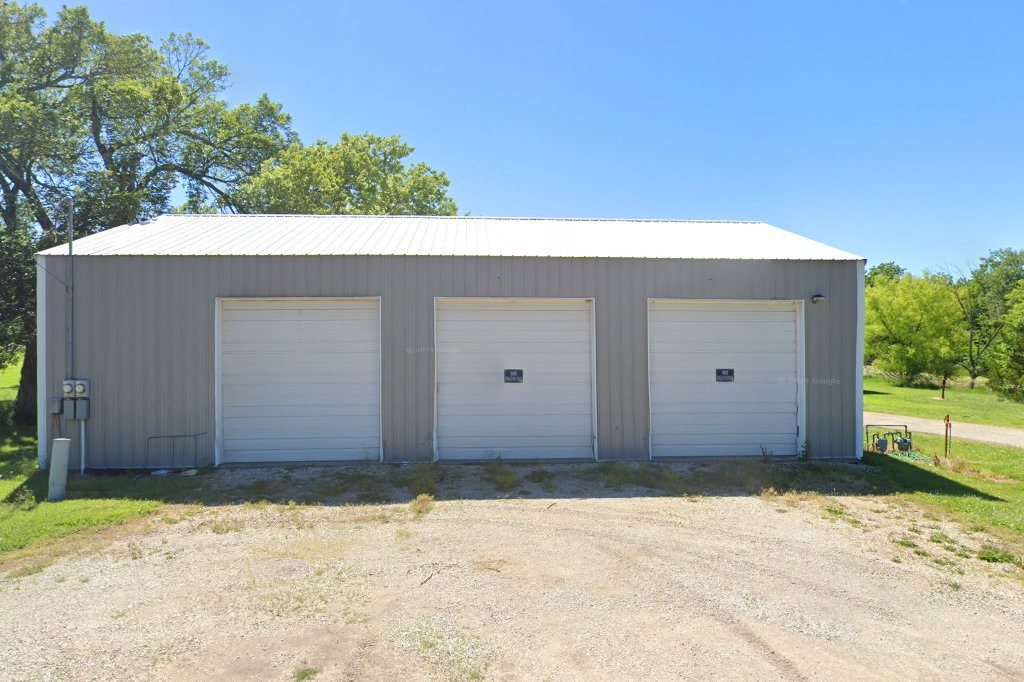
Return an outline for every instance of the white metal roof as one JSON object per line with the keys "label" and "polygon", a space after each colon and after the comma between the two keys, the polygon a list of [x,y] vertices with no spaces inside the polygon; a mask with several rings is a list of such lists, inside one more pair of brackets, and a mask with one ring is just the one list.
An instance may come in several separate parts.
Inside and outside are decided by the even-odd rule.
{"label": "white metal roof", "polygon": [[[859,260],[859,257],[765,223],[717,221],[515,218],[491,217],[249,215],[220,214],[214,215],[163,215],[146,223],[116,227],[75,241],[75,255],[96,256],[139,255],[162,256],[351,255],[491,256],[798,260]],[[44,255],[67,255],[66,244],[40,252]]]}

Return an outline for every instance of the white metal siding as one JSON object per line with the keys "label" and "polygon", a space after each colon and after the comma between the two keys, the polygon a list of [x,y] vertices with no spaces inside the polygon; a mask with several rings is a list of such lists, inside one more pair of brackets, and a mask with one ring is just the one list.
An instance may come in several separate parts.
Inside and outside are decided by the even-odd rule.
{"label": "white metal siding", "polygon": [[[474,299],[460,300],[437,300],[437,450],[440,459],[592,458],[594,454],[591,324],[591,302],[583,300]],[[524,383],[504,383],[504,369],[523,369]]]}
{"label": "white metal siding", "polygon": [[[799,400],[799,308],[794,302],[709,302],[657,300],[650,303],[650,359],[651,455],[656,456],[759,455],[763,447],[775,455],[796,455],[798,448]],[[716,382],[716,369],[734,369],[734,382]]]}
{"label": "white metal siding", "polygon": [[380,345],[379,302],[375,300],[307,299],[223,300],[221,322],[222,462],[377,460],[380,456]]}

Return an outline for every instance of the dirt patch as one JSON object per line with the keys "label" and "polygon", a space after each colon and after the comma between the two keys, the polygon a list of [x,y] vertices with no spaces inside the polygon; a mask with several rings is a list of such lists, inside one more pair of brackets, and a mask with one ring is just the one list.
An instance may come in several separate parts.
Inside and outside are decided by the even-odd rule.
{"label": "dirt patch", "polygon": [[[317,679],[630,679],[716,677],[790,679],[870,677],[1024,677],[1024,586],[1017,566],[981,561],[975,555],[990,540],[890,497],[762,492],[760,496],[663,495],[637,488],[610,489],[602,483],[575,479],[558,466],[535,482],[519,476],[532,493],[500,499],[484,474],[469,467],[441,482],[441,498],[427,515],[411,511],[407,492],[389,504],[341,506],[238,504],[129,524],[88,536],[106,538],[88,550],[57,555],[40,570],[0,580],[0,631],[11,633],[0,648],[0,678],[289,679],[300,669],[318,669]],[[555,480],[559,494],[540,495]]]}

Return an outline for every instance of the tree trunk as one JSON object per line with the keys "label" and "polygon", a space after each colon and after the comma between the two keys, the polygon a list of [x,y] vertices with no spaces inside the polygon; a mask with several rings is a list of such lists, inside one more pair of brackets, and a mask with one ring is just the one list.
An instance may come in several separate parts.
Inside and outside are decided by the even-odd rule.
{"label": "tree trunk", "polygon": [[31,424],[36,422],[37,410],[36,398],[37,394],[36,373],[37,366],[36,357],[36,345],[34,339],[26,344],[18,392],[14,405],[14,419],[17,424]]}

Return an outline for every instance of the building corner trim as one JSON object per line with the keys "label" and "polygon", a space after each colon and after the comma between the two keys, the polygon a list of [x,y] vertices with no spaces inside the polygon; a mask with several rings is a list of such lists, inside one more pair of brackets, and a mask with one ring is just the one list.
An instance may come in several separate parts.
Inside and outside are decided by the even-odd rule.
{"label": "building corner trim", "polygon": [[46,284],[46,272],[42,263],[42,257],[36,256],[36,370],[38,462],[40,469],[48,469],[47,446],[48,441],[47,426],[48,419],[47,380],[47,351]]}
{"label": "building corner trim", "polygon": [[854,453],[859,461],[863,456],[863,446],[862,435],[864,428],[863,395],[864,360],[865,304],[865,261],[858,261],[856,274],[857,278],[856,286],[857,296],[856,327],[855,340],[856,338],[854,389],[855,393],[853,403],[855,411],[854,420]]}

